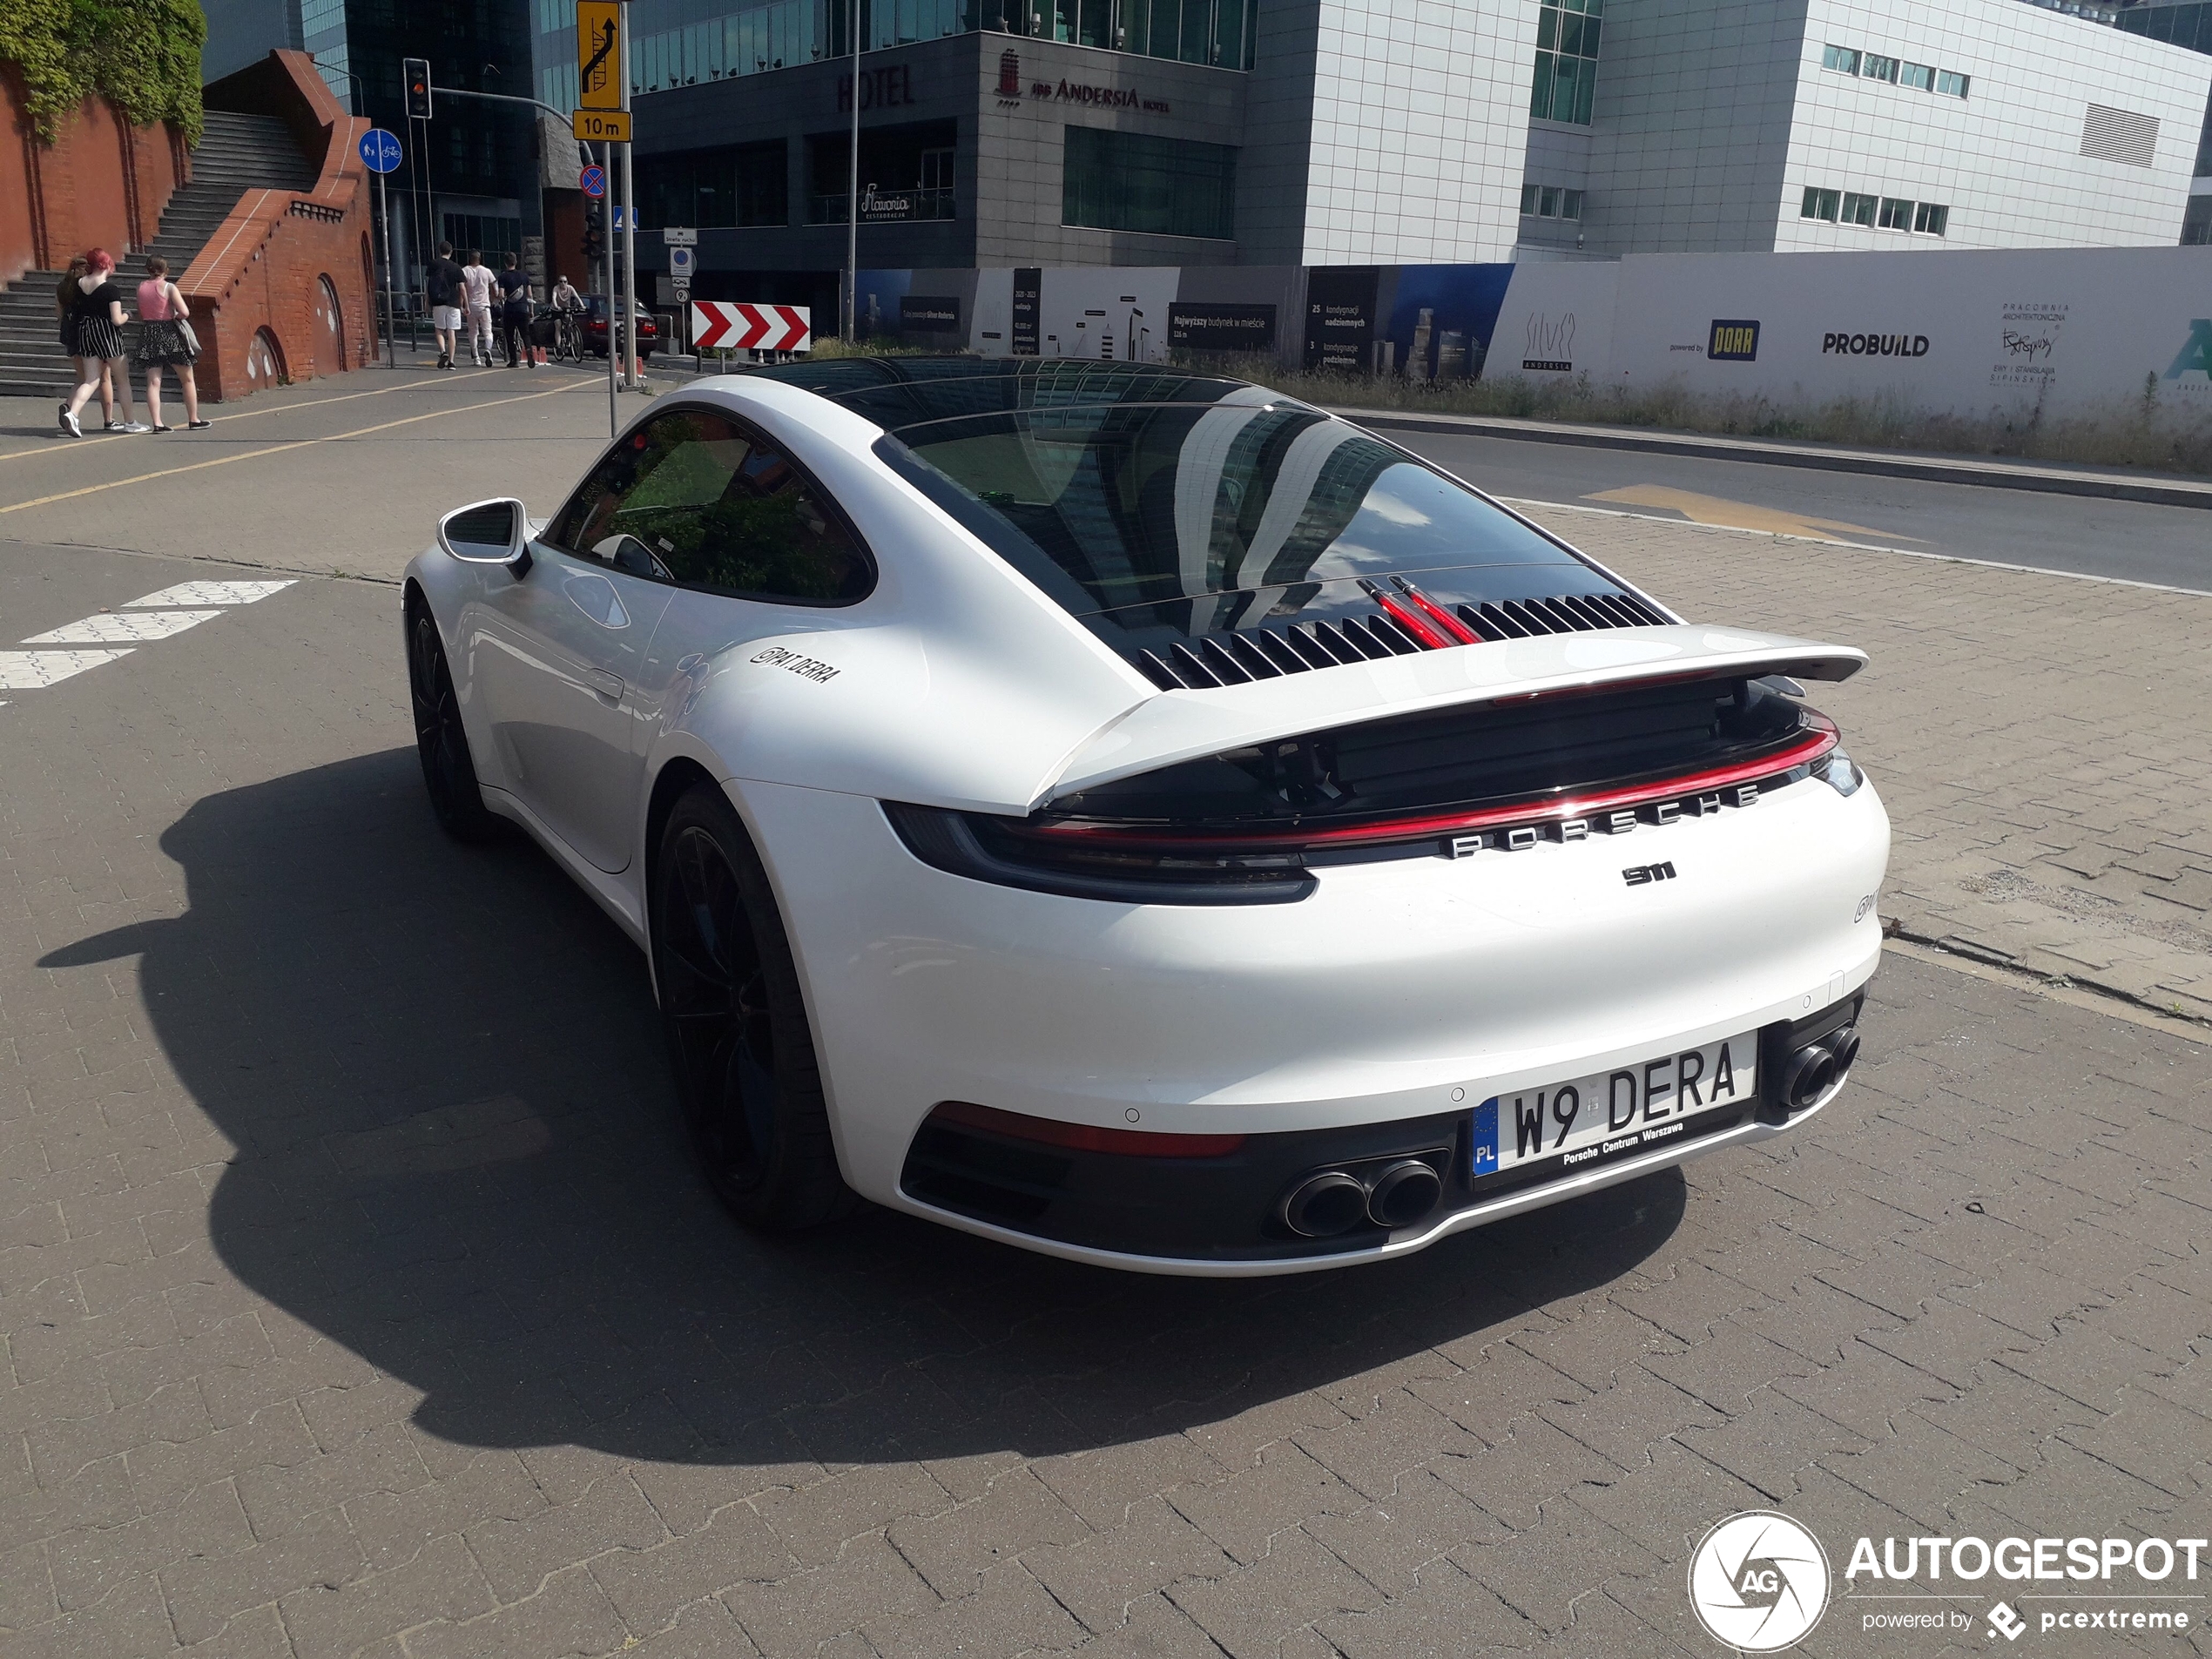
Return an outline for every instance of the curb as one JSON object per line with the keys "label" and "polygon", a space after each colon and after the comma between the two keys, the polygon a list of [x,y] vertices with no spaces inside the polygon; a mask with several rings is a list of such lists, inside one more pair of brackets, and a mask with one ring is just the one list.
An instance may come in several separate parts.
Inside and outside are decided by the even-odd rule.
{"label": "curb", "polygon": [[1494,417],[1410,415],[1399,411],[1326,406],[1326,412],[1376,429],[1486,437],[1882,475],[1971,486],[2121,500],[2212,510],[2212,484],[2151,482],[2117,475],[2064,473],[2015,465],[1985,465],[1955,460],[1853,451],[1814,449],[1759,442],[1577,427],[1553,427]]}

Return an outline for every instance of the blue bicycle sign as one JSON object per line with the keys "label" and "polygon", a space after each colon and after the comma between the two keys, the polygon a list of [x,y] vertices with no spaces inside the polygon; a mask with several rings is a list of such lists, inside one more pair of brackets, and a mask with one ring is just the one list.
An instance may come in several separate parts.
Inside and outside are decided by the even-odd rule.
{"label": "blue bicycle sign", "polygon": [[395,133],[380,128],[373,128],[362,134],[358,145],[359,152],[365,165],[374,173],[384,174],[397,170],[401,161],[401,146]]}

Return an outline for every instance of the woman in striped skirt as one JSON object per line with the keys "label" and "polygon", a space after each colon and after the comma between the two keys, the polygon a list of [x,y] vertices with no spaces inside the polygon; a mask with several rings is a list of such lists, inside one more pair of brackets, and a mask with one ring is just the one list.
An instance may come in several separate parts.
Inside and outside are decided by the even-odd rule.
{"label": "woman in striped skirt", "polygon": [[116,430],[142,434],[149,428],[130,418],[128,368],[125,364],[121,329],[126,320],[122,290],[113,280],[116,262],[104,248],[94,248],[86,254],[87,273],[77,281],[78,295],[71,303],[67,323],[71,332],[70,350],[79,364],[80,381],[71,399],[59,406],[61,429],[75,436],[84,435],[77,415],[86,401],[99,391],[103,373],[111,374],[125,421]]}

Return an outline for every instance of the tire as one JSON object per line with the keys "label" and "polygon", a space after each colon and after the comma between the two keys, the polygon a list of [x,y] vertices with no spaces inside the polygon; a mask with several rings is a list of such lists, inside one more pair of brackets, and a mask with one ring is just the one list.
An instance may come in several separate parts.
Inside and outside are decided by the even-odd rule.
{"label": "tire", "polygon": [[765,869],[737,813],[718,786],[701,781],[678,799],[662,832],[652,879],[652,951],[664,1035],[687,1130],[703,1175],[718,1200],[740,1222],[765,1231],[791,1231],[837,1219],[859,1205],[839,1171],[813,1043],[789,945]]}
{"label": "tire", "polygon": [[410,700],[426,789],[440,826],[455,840],[478,845],[494,839],[502,832],[502,821],[485,808],[442,639],[427,603],[411,598],[405,610]]}

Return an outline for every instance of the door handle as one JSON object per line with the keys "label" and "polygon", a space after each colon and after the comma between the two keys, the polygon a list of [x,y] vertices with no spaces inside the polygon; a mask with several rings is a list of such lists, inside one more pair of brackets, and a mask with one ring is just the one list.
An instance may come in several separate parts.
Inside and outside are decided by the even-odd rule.
{"label": "door handle", "polygon": [[584,680],[598,694],[613,701],[619,701],[624,692],[624,681],[618,676],[608,671],[596,668],[586,668],[583,671]]}

